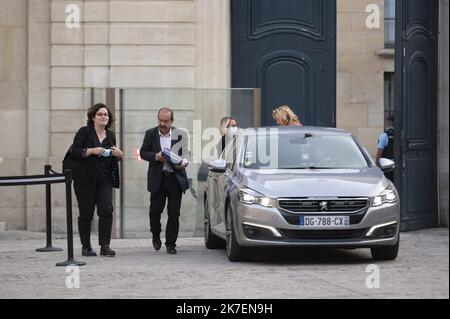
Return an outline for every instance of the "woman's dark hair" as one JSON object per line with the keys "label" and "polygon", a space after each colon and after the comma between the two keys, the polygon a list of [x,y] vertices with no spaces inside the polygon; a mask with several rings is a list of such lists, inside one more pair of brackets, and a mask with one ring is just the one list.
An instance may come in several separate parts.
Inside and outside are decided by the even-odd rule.
{"label": "woman's dark hair", "polygon": [[109,120],[106,126],[106,129],[109,129],[115,120],[113,115],[109,109],[106,105],[102,103],[98,103],[91,107],[87,112],[87,125],[93,126],[94,124],[93,118],[95,117],[99,109],[104,108],[107,110],[109,118]]}

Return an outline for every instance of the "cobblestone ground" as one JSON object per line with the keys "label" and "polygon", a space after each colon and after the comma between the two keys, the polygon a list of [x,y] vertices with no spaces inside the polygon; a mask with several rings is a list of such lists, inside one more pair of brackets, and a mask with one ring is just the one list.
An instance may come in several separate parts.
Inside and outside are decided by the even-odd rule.
{"label": "cobblestone ground", "polygon": [[[80,288],[66,288],[67,275],[65,267],[56,267],[54,263],[66,260],[66,240],[54,239],[54,246],[65,248],[63,252],[39,253],[34,249],[43,246],[45,235],[27,232],[0,232],[0,298],[215,298],[227,299],[254,298],[427,298],[449,298],[449,233],[447,228],[442,228],[408,233],[402,233],[399,258],[395,261],[377,263],[372,260],[368,249],[354,250],[327,250],[293,249],[284,251],[264,250],[256,252],[250,262],[232,263],[228,261],[224,250],[206,250],[202,238],[183,238],[179,240],[178,255],[168,255],[163,248],[159,253],[153,250],[150,239],[113,240],[111,247],[117,251],[116,258],[98,257],[81,257],[77,236],[75,240],[75,259],[88,262],[86,266],[80,267]],[[369,289],[365,283],[373,263],[378,266],[380,277],[380,287]]]}

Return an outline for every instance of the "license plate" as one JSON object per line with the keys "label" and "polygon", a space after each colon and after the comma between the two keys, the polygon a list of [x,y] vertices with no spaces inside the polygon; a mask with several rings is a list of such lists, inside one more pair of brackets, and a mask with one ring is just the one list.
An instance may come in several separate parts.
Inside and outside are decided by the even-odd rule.
{"label": "license plate", "polygon": [[350,225],[350,216],[300,216],[300,226],[306,228],[334,228],[338,227],[344,228]]}

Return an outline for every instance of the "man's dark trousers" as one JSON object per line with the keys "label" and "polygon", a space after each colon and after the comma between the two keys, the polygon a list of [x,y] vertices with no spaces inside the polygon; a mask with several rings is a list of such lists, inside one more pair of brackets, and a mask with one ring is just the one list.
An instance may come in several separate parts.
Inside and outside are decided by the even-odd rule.
{"label": "man's dark trousers", "polygon": [[182,195],[182,191],[174,173],[170,173],[162,172],[162,180],[158,189],[155,193],[151,193],[150,202],[151,200],[150,209],[150,228],[154,239],[159,238],[161,230],[161,222],[160,224],[161,215],[165,207],[166,199],[168,200],[167,210],[168,212],[168,219],[166,229],[166,241],[165,245],[168,247],[174,247],[178,236],[179,228],[179,219]]}

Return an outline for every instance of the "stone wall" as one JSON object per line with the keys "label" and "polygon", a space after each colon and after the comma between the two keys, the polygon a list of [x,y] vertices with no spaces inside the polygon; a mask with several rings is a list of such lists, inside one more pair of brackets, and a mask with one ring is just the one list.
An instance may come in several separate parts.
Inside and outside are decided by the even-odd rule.
{"label": "stone wall", "polygon": [[[90,105],[90,87],[195,87],[195,56],[196,12],[195,1],[104,1],[52,1],[51,16],[51,156],[57,156],[63,152],[73,137],[73,133],[85,122],[85,111]],[[79,29],[66,27],[65,21],[67,14],[65,10],[69,4],[76,4],[81,10],[81,25]],[[64,121],[67,117],[71,118],[70,122]]]}
{"label": "stone wall", "polygon": [[[27,108],[27,0],[0,0],[0,123],[0,176],[25,175],[25,160],[28,151],[27,144],[27,121],[28,117]],[[25,204],[26,200],[26,194],[25,187],[18,186],[14,187],[0,187],[0,222],[6,222],[7,227],[14,229],[24,229],[27,225]]]}
{"label": "stone wall", "polygon": [[[337,127],[351,131],[367,149],[373,157],[376,153],[378,135],[384,130],[384,72],[394,72],[394,61],[393,57],[384,58],[378,53],[385,48],[384,39],[384,0],[360,0],[356,1],[342,0],[337,0]],[[365,12],[369,4],[375,4],[379,6],[381,14],[380,19],[380,28],[369,29],[366,25],[366,19],[369,14]]]}

